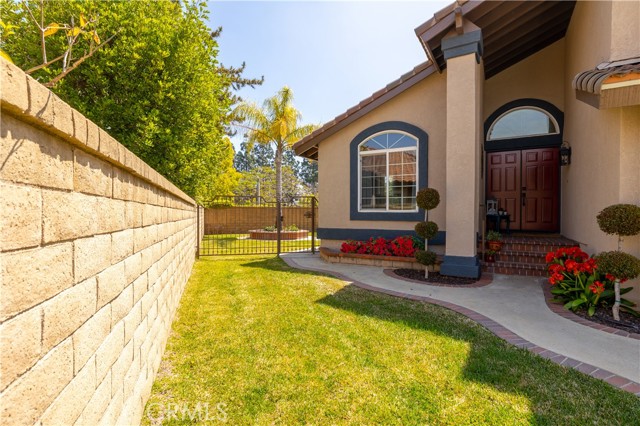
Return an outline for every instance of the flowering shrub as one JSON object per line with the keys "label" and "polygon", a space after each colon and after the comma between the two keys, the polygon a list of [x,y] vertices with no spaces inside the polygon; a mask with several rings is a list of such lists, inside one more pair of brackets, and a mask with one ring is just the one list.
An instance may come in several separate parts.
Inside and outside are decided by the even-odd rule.
{"label": "flowering shrub", "polygon": [[[611,306],[614,301],[614,287],[615,277],[609,274],[604,274],[598,271],[596,258],[592,258],[578,247],[562,248],[548,253],[545,259],[548,265],[549,281],[553,287],[551,291],[555,296],[555,300],[562,301],[566,309],[575,310],[581,306],[587,309],[588,316],[592,316],[598,306],[605,305]],[[631,311],[630,307],[635,304],[623,298],[621,303]],[[631,291],[632,287],[621,290],[621,294]]]}
{"label": "flowering shrub", "polygon": [[385,256],[410,257],[414,255],[416,248],[414,245],[414,240],[410,237],[398,237],[392,240],[388,240],[381,237],[374,239],[373,237],[366,241],[356,241],[350,240],[343,243],[340,250],[341,252],[346,253],[369,254]]}

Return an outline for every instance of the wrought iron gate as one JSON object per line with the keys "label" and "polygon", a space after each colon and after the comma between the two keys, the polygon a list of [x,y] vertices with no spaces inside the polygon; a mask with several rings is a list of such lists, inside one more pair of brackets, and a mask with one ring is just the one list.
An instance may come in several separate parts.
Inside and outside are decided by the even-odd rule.
{"label": "wrought iron gate", "polygon": [[200,256],[249,254],[278,254],[288,252],[315,251],[319,244],[316,237],[317,221],[317,198],[310,196],[287,197],[282,203],[282,212],[281,221],[277,219],[278,204],[274,201],[268,201],[261,197],[251,196],[225,196],[215,198],[204,211],[204,236],[199,243],[198,252]]}

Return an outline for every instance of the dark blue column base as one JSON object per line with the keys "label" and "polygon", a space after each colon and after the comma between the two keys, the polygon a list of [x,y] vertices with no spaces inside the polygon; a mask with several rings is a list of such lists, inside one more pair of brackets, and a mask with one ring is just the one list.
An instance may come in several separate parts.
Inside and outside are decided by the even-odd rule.
{"label": "dark blue column base", "polygon": [[455,256],[449,256],[445,255],[443,263],[440,266],[440,274],[450,276],[470,278],[478,279],[481,274],[481,268],[477,257]]}

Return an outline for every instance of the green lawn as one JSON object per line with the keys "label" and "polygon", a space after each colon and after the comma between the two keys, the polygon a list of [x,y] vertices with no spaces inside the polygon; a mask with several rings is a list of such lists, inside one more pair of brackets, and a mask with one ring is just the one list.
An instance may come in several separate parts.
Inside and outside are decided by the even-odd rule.
{"label": "green lawn", "polygon": [[[224,234],[222,235],[205,235],[201,243],[201,254],[206,255],[220,254],[224,255],[247,254],[273,254],[277,253],[277,241],[273,240],[258,240],[250,239],[248,234]],[[281,252],[311,251],[311,232],[308,239],[281,241]],[[317,249],[320,245],[320,240],[316,239],[315,243]]]}
{"label": "green lawn", "polygon": [[[576,425],[639,425],[640,399],[576,371],[559,366],[523,350],[509,345],[467,318],[437,306],[395,298],[359,289],[332,278],[292,269],[275,257],[206,258],[198,261],[179,308],[167,349],[147,409],[143,424],[190,424],[189,415],[166,415],[162,422],[163,407],[192,410],[193,423],[203,419],[205,403],[208,407],[209,424],[296,424],[365,424],[500,425],[543,424]],[[194,415],[198,402],[202,411]]]}

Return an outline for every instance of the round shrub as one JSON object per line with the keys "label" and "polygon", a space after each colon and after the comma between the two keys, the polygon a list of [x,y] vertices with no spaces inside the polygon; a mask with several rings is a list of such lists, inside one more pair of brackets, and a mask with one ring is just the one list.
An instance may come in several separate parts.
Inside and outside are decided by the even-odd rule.
{"label": "round shrub", "polygon": [[437,260],[437,254],[431,251],[419,250],[415,252],[415,256],[416,260],[420,263],[427,266],[435,265]]}
{"label": "round shrub", "polygon": [[640,207],[632,204],[616,204],[603,209],[597,216],[597,221],[600,228],[604,233],[623,236],[630,236],[640,234]]}
{"label": "round shrub", "polygon": [[491,230],[487,232],[486,236],[486,240],[489,241],[501,241],[502,239],[502,234],[496,231],[492,230]]}
{"label": "round shrub", "polygon": [[440,201],[440,197],[439,193],[436,189],[430,188],[424,188],[418,191],[416,198],[417,205],[421,208],[425,210],[431,210],[435,208],[439,205]]}
{"label": "round shrub", "polygon": [[598,270],[611,275],[620,280],[625,280],[632,279],[640,275],[640,259],[630,254],[618,251],[612,251],[608,252],[603,252],[596,257]]}
{"label": "round shrub", "polygon": [[419,222],[414,226],[415,231],[418,235],[426,240],[429,240],[435,237],[439,229],[437,223],[430,221],[426,222]]}

